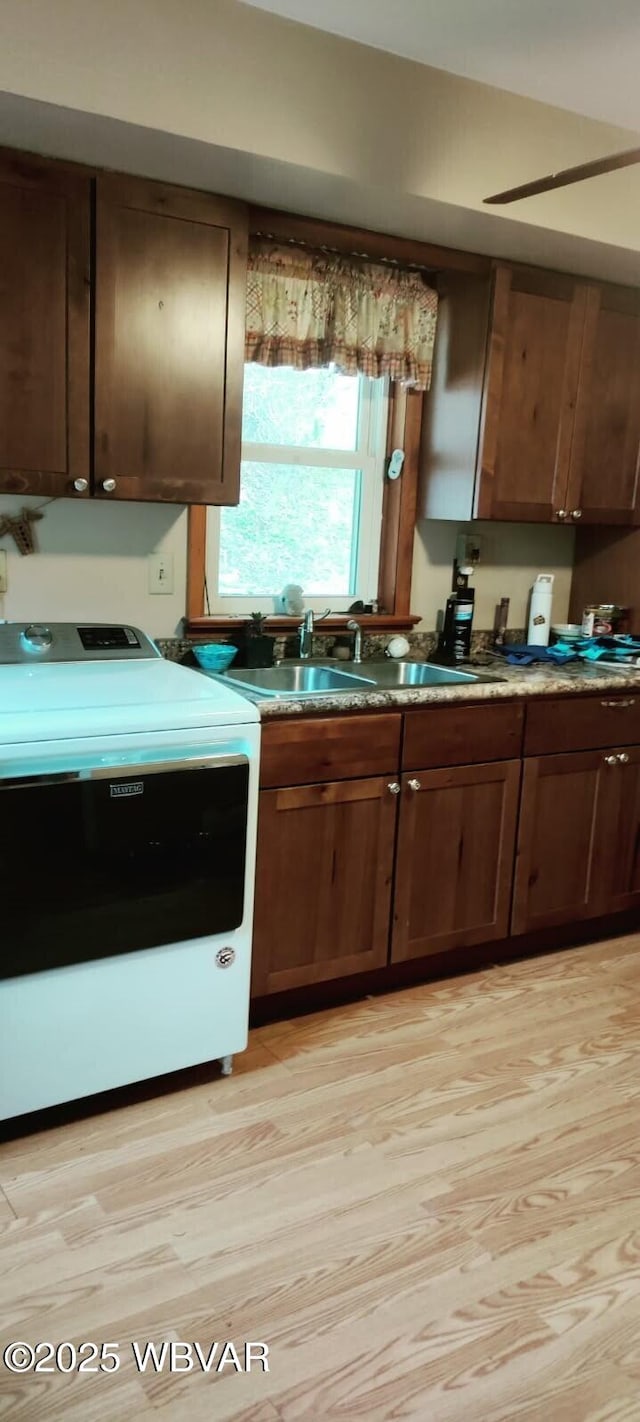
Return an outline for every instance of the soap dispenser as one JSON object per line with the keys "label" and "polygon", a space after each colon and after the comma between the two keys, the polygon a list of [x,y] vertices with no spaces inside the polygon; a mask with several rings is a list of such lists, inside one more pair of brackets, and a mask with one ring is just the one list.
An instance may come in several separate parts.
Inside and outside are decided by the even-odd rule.
{"label": "soap dispenser", "polygon": [[527,640],[529,645],[542,646],[547,646],[549,642],[552,610],[552,599],[554,575],[539,574],[535,580],[531,592],[531,596]]}

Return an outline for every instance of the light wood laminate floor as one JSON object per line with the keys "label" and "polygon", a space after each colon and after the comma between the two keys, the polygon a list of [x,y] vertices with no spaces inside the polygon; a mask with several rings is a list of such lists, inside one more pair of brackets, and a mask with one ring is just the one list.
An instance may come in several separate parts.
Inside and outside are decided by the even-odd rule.
{"label": "light wood laminate floor", "polygon": [[[0,1330],[3,1340],[118,1343],[118,1373],[13,1375],[0,1365],[0,1418],[28,1422],[344,1422],[640,1422],[640,935],[573,950],[383,997],[257,1031],[231,1080],[215,1079],[0,1146]],[[139,1373],[130,1344],[165,1340],[235,1343],[240,1361],[245,1340],[269,1344],[270,1372],[235,1373],[232,1358],[220,1373]]]}

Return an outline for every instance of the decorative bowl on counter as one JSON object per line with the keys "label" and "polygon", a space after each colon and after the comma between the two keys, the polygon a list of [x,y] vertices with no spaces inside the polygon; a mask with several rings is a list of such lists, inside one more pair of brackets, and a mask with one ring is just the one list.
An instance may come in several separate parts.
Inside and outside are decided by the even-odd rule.
{"label": "decorative bowl on counter", "polygon": [[201,668],[206,671],[223,672],[230,666],[237,654],[238,649],[234,646],[221,643],[193,645],[193,652]]}
{"label": "decorative bowl on counter", "polygon": [[581,624],[572,624],[552,624],[550,631],[556,641],[574,641],[580,639],[583,635]]}

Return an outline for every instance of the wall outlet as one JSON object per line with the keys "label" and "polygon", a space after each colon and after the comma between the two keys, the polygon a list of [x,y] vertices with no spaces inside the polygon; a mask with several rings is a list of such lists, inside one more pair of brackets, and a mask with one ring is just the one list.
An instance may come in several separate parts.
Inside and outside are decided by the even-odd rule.
{"label": "wall outlet", "polygon": [[481,539],[478,535],[460,532],[457,536],[456,545],[456,561],[461,569],[469,568],[473,569],[480,562],[481,554]]}
{"label": "wall outlet", "polygon": [[174,590],[174,570],[173,555],[166,553],[149,554],[148,563],[148,589],[150,594],[172,594]]}
{"label": "wall outlet", "polygon": [[7,555],[5,550],[0,550],[0,594],[3,594],[7,592],[8,581],[7,576]]}

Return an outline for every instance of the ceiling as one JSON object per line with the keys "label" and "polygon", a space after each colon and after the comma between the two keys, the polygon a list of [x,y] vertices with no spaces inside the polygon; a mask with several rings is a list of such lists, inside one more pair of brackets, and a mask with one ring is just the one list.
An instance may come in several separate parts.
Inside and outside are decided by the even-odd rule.
{"label": "ceiling", "polygon": [[[637,141],[628,130],[412,62],[375,47],[355,47],[344,38],[270,13],[275,6],[303,11],[306,0],[268,0],[269,9],[236,0],[186,0],[190,23],[173,0],[113,0],[96,42],[96,0],[60,0],[53,15],[50,0],[0,0],[0,140],[4,144],[248,199],[254,203],[479,253],[483,253],[640,286],[640,167],[610,174],[498,210],[482,205],[486,194],[548,171],[629,147]],[[358,17],[386,26],[382,0],[347,0],[350,30]],[[540,56],[541,33],[531,33],[531,44],[519,40],[519,54]],[[413,0],[413,18],[423,19],[434,0]],[[396,18],[408,15],[409,0],[387,0]],[[444,5],[460,13],[463,0],[439,0]],[[326,19],[332,0],[314,0]],[[475,28],[471,27],[473,56],[481,54]],[[593,0],[580,0],[581,11],[588,13]],[[478,8],[490,0],[465,0]],[[535,9],[548,0],[529,0]]]}
{"label": "ceiling", "polygon": [[393,0],[385,5],[379,0],[298,0],[244,0],[254,7],[435,67],[609,123],[640,132],[640,5],[639,0],[525,0]]}

